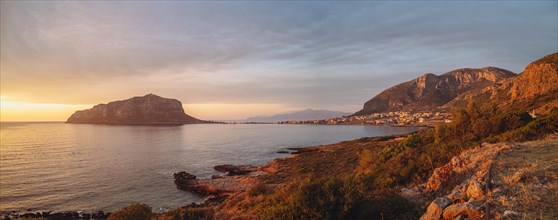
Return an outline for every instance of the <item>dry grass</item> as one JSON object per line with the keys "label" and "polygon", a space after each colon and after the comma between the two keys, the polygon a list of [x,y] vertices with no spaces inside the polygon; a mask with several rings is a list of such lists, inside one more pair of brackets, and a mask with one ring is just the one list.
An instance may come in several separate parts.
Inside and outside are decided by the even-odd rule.
{"label": "dry grass", "polygon": [[497,211],[502,213],[506,210],[522,212],[522,219],[558,219],[558,139],[545,140],[522,143],[508,151],[503,152],[497,160],[494,167],[494,177],[495,187],[492,191],[492,201],[503,209]]}

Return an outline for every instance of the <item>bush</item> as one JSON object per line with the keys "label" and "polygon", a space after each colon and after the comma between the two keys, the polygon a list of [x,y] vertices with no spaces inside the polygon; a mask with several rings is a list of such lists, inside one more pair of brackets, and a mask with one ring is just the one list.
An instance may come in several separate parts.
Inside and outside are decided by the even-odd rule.
{"label": "bush", "polygon": [[547,134],[552,133],[558,133],[558,109],[553,108],[550,114],[545,116],[540,117],[536,119],[524,126],[520,128],[503,133],[499,138],[499,141],[524,141],[533,140],[542,137]]}
{"label": "bush", "polygon": [[378,155],[380,163],[376,164],[375,172],[377,177],[376,183],[385,187],[390,187],[407,184],[411,182],[419,183],[425,181],[431,173],[433,169],[446,163],[455,155],[462,151],[475,146],[484,141],[523,141],[532,139],[556,130],[558,118],[558,110],[553,114],[538,119],[534,121],[526,111],[499,112],[479,111],[474,103],[470,103],[466,109],[453,109],[454,120],[449,124],[441,124],[432,129],[422,130],[408,136],[400,143],[385,147]]}
{"label": "bush", "polygon": [[145,204],[140,204],[136,203],[122,208],[119,210],[111,214],[108,218],[108,220],[149,220],[153,215],[153,214],[151,209],[152,208]]}
{"label": "bush", "polygon": [[334,178],[305,181],[295,190],[288,195],[286,199],[275,197],[270,198],[269,201],[258,210],[258,219],[381,219],[382,217],[387,219],[408,218],[416,218],[418,213],[414,204],[399,196],[394,192],[371,188],[373,185],[371,179],[368,177],[351,178],[344,180]]}
{"label": "bush", "polygon": [[366,175],[371,174],[373,165],[374,163],[374,156],[370,150],[368,149],[364,149],[361,153],[359,157],[358,166],[356,171],[357,175]]}
{"label": "bush", "polygon": [[380,152],[379,157],[380,162],[384,162],[392,158],[406,150],[409,149],[415,148],[420,146],[423,145],[423,137],[426,135],[423,135],[424,131],[420,131],[418,132],[410,135],[398,144],[393,146],[389,146],[385,148]]}
{"label": "bush", "polygon": [[[558,109],[553,109],[550,114],[533,120],[526,112],[518,111],[513,112],[479,111],[474,103],[470,103],[465,110],[453,110],[454,118],[452,123],[439,125],[432,129],[425,129],[409,135],[399,143],[384,147],[376,156],[368,149],[364,149],[358,156],[358,163],[355,170],[356,174],[348,179],[328,178],[315,179],[311,177],[300,180],[294,180],[265,197],[256,209],[258,219],[416,219],[418,215],[418,210],[416,205],[398,195],[397,186],[424,182],[435,168],[447,163],[454,156],[465,150],[478,145],[483,142],[492,140],[501,141],[521,141],[530,140],[541,137],[549,133],[558,133]],[[260,195],[263,190],[255,188],[252,194]]]}
{"label": "bush", "polygon": [[267,185],[268,184],[262,183],[261,182],[251,187],[247,194],[253,197],[260,195],[264,195],[268,194],[272,192],[272,188]]}
{"label": "bush", "polygon": [[165,220],[196,220],[213,219],[214,213],[212,208],[208,207],[199,207],[197,208],[191,207],[187,208],[179,208],[172,210],[168,211],[162,215],[162,219]]}

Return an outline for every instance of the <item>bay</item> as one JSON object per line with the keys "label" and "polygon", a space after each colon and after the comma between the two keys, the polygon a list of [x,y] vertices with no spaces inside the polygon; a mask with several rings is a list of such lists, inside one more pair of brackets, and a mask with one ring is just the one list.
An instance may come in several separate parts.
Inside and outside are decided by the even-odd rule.
{"label": "bay", "polygon": [[249,124],[201,124],[177,126],[128,126],[106,125],[68,124],[59,122],[45,123],[3,122],[1,126],[0,171],[0,211],[23,210],[44,210],[65,211],[76,210],[93,211],[98,210],[113,211],[120,207],[136,202],[146,203],[158,211],[202,201],[202,197],[176,189],[171,174],[176,171],[185,171],[206,179],[215,173],[213,166],[223,164],[249,164],[258,165],[267,163],[275,158],[289,156],[276,152],[289,147],[298,147],[328,144],[364,137],[379,136],[412,132],[419,128],[409,127],[339,125],[335,126],[317,125]]}

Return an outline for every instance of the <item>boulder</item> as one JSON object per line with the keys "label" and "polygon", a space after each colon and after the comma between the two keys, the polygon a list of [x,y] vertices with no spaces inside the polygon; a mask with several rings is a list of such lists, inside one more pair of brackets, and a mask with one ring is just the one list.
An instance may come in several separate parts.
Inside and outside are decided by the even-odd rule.
{"label": "boulder", "polygon": [[466,193],[469,198],[473,198],[478,200],[482,200],[484,197],[484,193],[483,186],[475,180],[472,180],[468,185]]}
{"label": "boulder", "polygon": [[522,214],[519,212],[508,210],[506,210],[502,216],[501,219],[504,220],[518,220],[522,218]]}
{"label": "boulder", "polygon": [[525,172],[519,171],[517,171],[512,177],[510,181],[512,182],[510,183],[517,183],[521,182],[525,180],[527,176]]}
{"label": "boulder", "polygon": [[214,194],[213,190],[208,186],[200,184],[199,183],[196,176],[183,171],[172,174],[174,175],[174,182],[178,189],[191,192],[207,195]]}
{"label": "boulder", "polygon": [[195,180],[196,178],[196,176],[191,174],[184,171],[180,171],[180,172],[173,173],[173,176],[175,180]]}
{"label": "boulder", "polygon": [[230,176],[245,175],[249,173],[254,172],[258,170],[258,168],[254,166],[242,165],[234,165],[227,164],[223,165],[218,165],[214,167],[214,169],[221,172],[226,173],[226,175]]}
{"label": "boulder", "polygon": [[467,195],[460,190],[458,190],[460,189],[452,191],[447,197],[453,201],[453,203],[460,203],[464,202],[468,200]]}
{"label": "boulder", "polygon": [[465,217],[465,216],[469,219],[478,219],[480,218],[482,214],[481,210],[483,206],[483,203],[478,201],[474,201],[472,202],[468,202],[455,204],[451,205],[444,209],[443,214],[443,218],[447,220],[451,220],[460,217]]}
{"label": "boulder", "polygon": [[434,219],[438,220],[442,214],[444,209],[445,208],[453,202],[448,198],[446,197],[439,197],[441,198],[437,198],[428,206],[427,210],[420,219],[423,220],[434,220]]}
{"label": "boulder", "polygon": [[436,168],[431,176],[428,180],[426,185],[427,189],[434,190],[436,190],[442,187],[443,183],[448,182],[453,173],[452,165],[449,163],[443,166]]}

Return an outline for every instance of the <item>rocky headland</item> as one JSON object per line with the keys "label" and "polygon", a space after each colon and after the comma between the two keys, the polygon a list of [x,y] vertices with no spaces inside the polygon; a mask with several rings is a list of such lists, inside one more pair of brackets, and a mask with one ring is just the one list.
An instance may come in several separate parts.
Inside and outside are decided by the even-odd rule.
{"label": "rocky headland", "polygon": [[484,103],[485,106],[490,108],[535,110],[535,113],[547,113],[553,107],[558,106],[558,53],[554,53],[543,57],[527,65],[522,73],[502,80],[497,83],[473,89],[463,93],[443,106],[444,108],[459,107],[465,107],[469,101],[474,100],[478,103]]}
{"label": "rocky headland", "polygon": [[456,98],[461,94],[474,89],[489,86],[508,78],[514,77],[516,74],[507,70],[494,67],[487,67],[479,69],[467,68],[458,69],[445,73],[440,76],[428,73],[410,81],[388,88],[365,103],[362,110],[355,113],[355,115],[364,115],[368,114],[398,111],[420,111],[436,109]]}
{"label": "rocky headland", "polygon": [[522,73],[516,74],[510,71],[494,67],[487,67],[478,69],[466,68],[450,71],[439,76],[429,73],[407,82],[388,88],[365,103],[362,109],[353,115],[363,115],[399,111],[420,112],[449,109],[457,107],[462,109],[472,100],[488,108],[535,110],[542,113],[548,112],[553,107],[558,106],[558,52],[543,57],[527,65]]}
{"label": "rocky headland", "polygon": [[87,124],[110,124],[133,125],[176,125],[200,123],[208,123],[186,114],[180,101],[173,99],[164,98],[153,94],[149,94],[144,96],[131,98],[125,100],[110,102],[107,104],[99,104],[90,109],[77,111],[68,118],[66,123]]}
{"label": "rocky headland", "polygon": [[[427,181],[410,188],[402,187],[399,194],[422,207],[424,213],[420,219],[481,219],[489,215],[491,219],[527,219],[542,216],[546,219],[555,219],[558,215],[558,193],[558,185],[554,183],[558,180],[558,136],[550,136],[543,140],[520,143],[506,142],[492,144],[486,143],[465,151],[454,157],[448,163],[434,169]],[[228,219],[239,217],[246,219],[254,219],[258,214],[245,207],[255,207],[264,197],[253,196],[273,188],[296,182],[302,172],[309,172],[315,176],[346,177],[352,174],[349,170],[358,170],[359,162],[355,156],[365,149],[370,149],[379,154],[384,147],[401,142],[406,136],[391,136],[342,142],[335,144],[302,148],[300,152],[286,158],[280,158],[261,166],[233,165],[215,166],[226,174],[208,179],[198,179],[193,175],[183,172],[175,173],[175,182],[178,188],[184,190],[208,196],[206,202],[198,205],[215,209],[214,219]],[[227,167],[226,171],[217,167]],[[336,157],[336,162],[329,161]],[[240,173],[233,174],[229,173],[240,171]]]}

